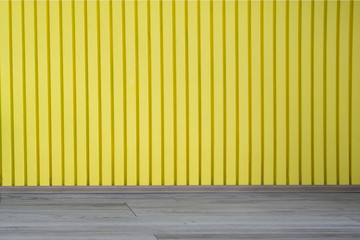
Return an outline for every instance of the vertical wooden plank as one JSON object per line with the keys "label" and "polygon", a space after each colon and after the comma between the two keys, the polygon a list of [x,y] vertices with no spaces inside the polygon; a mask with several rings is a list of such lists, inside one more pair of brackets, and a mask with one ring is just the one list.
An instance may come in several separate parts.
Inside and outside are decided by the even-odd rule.
{"label": "vertical wooden plank", "polygon": [[349,184],[349,117],[349,66],[349,6],[350,4],[348,0],[347,2],[340,2],[340,17],[339,48],[339,113],[339,163],[339,184]]}
{"label": "vertical wooden plank", "polygon": [[225,178],[224,173],[224,140],[224,94],[224,74],[223,63],[224,59],[223,28],[223,16],[222,1],[213,1],[213,36],[211,36],[213,39],[213,50],[214,54],[213,59],[213,66],[214,82],[213,92],[214,100],[214,107],[213,111],[214,121],[214,140],[213,138],[214,144],[214,167],[214,178],[213,180],[215,185],[221,185],[225,184],[224,179]]}
{"label": "vertical wooden plank", "polygon": [[61,100],[60,81],[60,50],[59,9],[59,2],[49,2],[50,30],[51,28],[50,35],[50,60],[51,64],[50,68],[51,74],[51,93],[50,91],[51,99],[51,128],[52,158],[51,156],[52,161],[51,166],[52,166],[51,173],[52,176],[51,183],[53,186],[62,185],[62,142],[61,138],[62,134],[61,113]]}
{"label": "vertical wooden plank", "polygon": [[22,41],[23,37],[22,26],[22,3],[19,1],[11,3],[12,7],[12,25],[10,26],[12,29],[12,49],[11,49],[13,57],[13,73],[12,71],[13,79],[13,96],[14,120],[14,163],[15,185],[26,185],[26,178],[25,174],[26,168],[26,152],[25,147],[26,135],[25,124],[26,120],[24,115],[26,114],[26,110],[24,106],[25,92],[24,80],[25,68],[23,58],[23,52],[25,52],[25,49],[23,49]]}
{"label": "vertical wooden plank", "polygon": [[75,51],[72,46],[72,7],[70,1],[66,1],[59,3],[63,5],[62,6],[62,14],[61,18],[63,29],[63,47],[62,51],[63,57],[63,72],[64,70],[63,78],[64,90],[63,94],[64,102],[64,158],[64,181],[65,185],[74,185],[75,179],[74,168],[75,164],[74,143],[74,96],[73,81],[75,81],[74,77],[73,66],[73,51]]}
{"label": "vertical wooden plank", "polygon": [[125,181],[124,175],[125,175],[124,161],[125,151],[124,124],[124,119],[126,115],[124,107],[124,92],[125,90],[123,86],[124,80],[124,65],[123,58],[124,54],[123,43],[124,36],[123,21],[123,13],[122,9],[123,3],[120,1],[113,1],[112,12],[113,10],[113,43],[114,67],[114,77],[114,90],[113,88],[114,96],[114,170],[114,185],[124,185]]}
{"label": "vertical wooden plank", "polygon": [[88,160],[87,151],[87,103],[86,96],[87,88],[86,90],[85,55],[85,36],[84,1],[74,1],[74,6],[75,22],[73,23],[75,28],[75,63],[76,73],[75,77],[76,81],[76,132],[77,140],[76,147],[77,145],[76,154],[77,163],[76,181],[77,185],[87,185],[87,158]]}
{"label": "vertical wooden plank", "polygon": [[286,116],[286,106],[287,102],[286,95],[286,33],[285,25],[286,18],[286,3],[283,1],[276,3],[276,71],[276,122],[277,120],[276,133],[277,138],[276,141],[276,184],[281,185],[286,184],[287,174],[287,150],[286,133],[287,129]]}
{"label": "vertical wooden plank", "polygon": [[100,114],[98,111],[99,107],[98,82],[99,73],[98,75],[98,53],[97,46],[98,48],[97,39],[97,21],[96,2],[94,1],[87,2],[88,44],[88,70],[89,112],[89,179],[89,185],[98,185],[99,183],[99,127],[98,114]]}
{"label": "vertical wooden plank", "polygon": [[290,1],[289,4],[289,110],[290,108],[289,117],[289,185],[297,185],[300,183],[299,168],[299,162],[300,158],[299,153],[299,89],[299,59],[299,21],[298,23],[299,15],[299,1]]}
{"label": "vertical wooden plank", "polygon": [[239,185],[245,185],[249,184],[249,111],[248,107],[249,105],[248,76],[249,72],[248,63],[248,57],[247,55],[249,43],[248,40],[248,13],[247,9],[249,2],[239,1],[238,5],[239,9],[239,52],[245,54],[239,54],[239,87],[239,113],[240,117],[239,132],[240,137],[239,138]]}
{"label": "vertical wooden plank", "polygon": [[273,9],[274,3],[271,1],[264,1],[264,17],[263,15],[264,23],[264,89],[264,167],[264,184],[269,185],[274,183],[274,116],[274,73],[274,64],[273,60],[274,56],[273,41],[274,37],[273,14]]}
{"label": "vertical wooden plank", "polygon": [[176,42],[176,101],[177,121],[176,132],[177,140],[177,174],[176,185],[185,185],[187,177],[186,166],[187,149],[186,148],[186,117],[186,91],[185,58],[185,24],[184,1],[176,1],[175,6]]}
{"label": "vertical wooden plank", "polygon": [[49,105],[50,105],[48,92],[49,88],[48,83],[48,74],[49,76],[48,67],[48,56],[47,25],[49,24],[47,21],[47,3],[44,1],[36,2],[37,8],[37,32],[38,46],[37,50],[38,58],[38,93],[39,113],[38,117],[39,131],[39,157],[39,175],[40,180],[39,184],[42,186],[48,186],[50,183],[50,173],[49,171],[50,157],[49,119]]}
{"label": "vertical wooden plank", "polygon": [[360,102],[360,94],[356,94],[360,92],[360,68],[357,66],[360,66],[360,6],[360,2],[354,0],[353,7],[353,26],[352,30],[353,32],[353,36],[352,65],[352,89],[350,89],[352,92],[352,127],[351,151],[351,157],[352,163],[351,174],[352,178],[351,181],[351,185],[360,184],[360,151],[359,147],[360,139],[360,126],[356,123],[360,122],[360,108],[359,110]]}
{"label": "vertical wooden plank", "polygon": [[100,1],[100,38],[101,46],[100,44],[101,60],[101,112],[101,118],[102,140],[102,177],[101,181],[102,185],[112,185],[112,151],[113,145],[111,135],[112,128],[111,99],[111,85],[110,60],[111,56],[110,41],[109,1]]}
{"label": "vertical wooden plank", "polygon": [[189,185],[199,185],[199,100],[198,102],[199,94],[198,96],[199,90],[198,80],[199,72],[199,58],[198,53],[199,49],[198,42],[198,28],[199,24],[198,19],[198,9],[196,1],[188,1],[188,26],[184,26],[188,28],[189,57],[189,146],[189,160],[190,178]]}
{"label": "vertical wooden plank", "polygon": [[138,26],[139,34],[138,32],[139,42],[139,107],[139,123],[140,139],[138,139],[139,143],[139,149],[140,167],[140,185],[149,185],[150,181],[149,180],[149,123],[149,83],[149,57],[148,52],[149,48],[148,43],[148,34],[150,31],[147,26],[149,25],[147,21],[149,16],[147,15],[148,11],[148,3],[145,1],[138,1]]}
{"label": "vertical wooden plank", "polygon": [[226,34],[225,32],[226,40],[226,45],[225,49],[226,53],[226,165],[226,182],[223,184],[229,185],[233,185],[237,183],[236,176],[236,109],[236,73],[235,58],[236,54],[235,45],[235,21],[234,23],[235,15],[235,2],[232,1],[228,2],[223,0],[223,4],[225,4],[223,12],[225,12],[225,24]]}
{"label": "vertical wooden plank", "polygon": [[172,25],[173,18],[172,9],[172,1],[163,1],[163,39],[164,47],[163,45],[164,59],[164,147],[165,169],[165,185],[174,185],[174,111],[173,106],[174,102],[173,89],[173,73],[174,69],[173,62],[173,49],[172,42],[173,44]]}
{"label": "vertical wooden plank", "polygon": [[12,164],[14,160],[13,151],[13,143],[14,143],[12,127],[12,114],[13,110],[12,105],[12,91],[11,87],[12,85],[10,61],[11,50],[10,47],[11,43],[9,42],[10,38],[9,20],[9,2],[1,1],[0,4],[0,63],[0,83],[1,87],[0,91],[1,105],[1,152],[1,175],[2,179],[1,184],[3,186],[9,186],[13,185],[13,171]]}
{"label": "vertical wooden plank", "polygon": [[35,73],[36,62],[35,55],[35,42],[34,19],[35,18],[34,11],[34,1],[24,1],[24,16],[25,30],[24,34],[25,42],[25,59],[26,91],[26,126],[27,134],[26,132],[27,152],[27,183],[28,185],[35,186],[38,184],[37,172],[38,168],[38,151],[37,128],[37,97],[36,93],[37,83],[37,77]]}
{"label": "vertical wooden plank", "polygon": [[337,184],[337,160],[336,119],[336,76],[336,70],[337,72],[336,63],[336,43],[337,35],[336,31],[337,13],[337,2],[333,1],[328,1],[327,6],[327,47],[326,51],[327,55],[327,62],[326,69],[327,83],[326,89],[327,95],[326,100],[327,110],[326,119],[327,123],[326,136],[326,144],[327,153],[326,151],[327,167],[326,172],[327,178],[326,180],[327,184]]}
{"label": "vertical wooden plank", "polygon": [[55,186],[62,184],[62,144],[61,137],[62,133],[61,121],[60,80],[60,50],[59,9],[59,2],[55,1],[50,1],[49,4],[50,32],[50,64],[51,89],[50,93],[51,97],[51,140],[52,145],[51,147],[52,151],[51,176],[52,174],[51,184]]}
{"label": "vertical wooden plank", "polygon": [[261,184],[261,157],[262,152],[261,139],[261,79],[260,50],[261,46],[260,37],[260,2],[256,1],[251,3],[251,86],[251,109],[252,116],[251,131],[252,136],[251,149],[252,155],[251,162],[251,184],[256,185]]}
{"label": "vertical wooden plank", "polygon": [[311,174],[312,170],[311,165],[312,158],[311,149],[311,86],[311,21],[311,1],[306,1],[302,3],[302,23],[301,56],[302,54],[301,61],[301,77],[301,88],[302,86],[301,92],[302,96],[301,97],[302,101],[301,105],[302,125],[302,141],[301,145],[302,149],[301,157],[302,155],[301,164],[302,168],[301,171],[302,175],[301,177],[303,185],[307,185],[312,184],[312,178]]}
{"label": "vertical wooden plank", "polygon": [[152,105],[151,109],[152,115],[152,150],[152,184],[157,185],[161,184],[161,123],[161,83],[160,60],[160,22],[159,1],[151,1],[150,4],[151,18],[150,16],[151,28],[151,67],[152,65],[151,74],[152,72],[151,81],[151,89]]}
{"label": "vertical wooden plank", "polygon": [[137,176],[136,175],[136,163],[137,159],[136,140],[137,142],[136,136],[137,132],[136,131],[136,102],[135,61],[135,35],[134,12],[134,2],[126,1],[125,4],[125,18],[126,30],[125,34],[126,38],[126,63],[127,81],[126,85],[127,99],[127,150],[127,185],[135,185]]}
{"label": "vertical wooden plank", "polygon": [[323,128],[324,120],[324,108],[323,95],[324,61],[323,62],[324,56],[323,47],[324,41],[323,37],[324,33],[324,2],[315,2],[314,11],[314,170],[314,184],[324,184],[324,134]]}
{"label": "vertical wooden plank", "polygon": [[211,112],[210,99],[211,95],[210,88],[210,42],[209,40],[210,36],[210,6],[209,2],[200,2],[201,25],[201,93],[201,185],[209,185],[211,182]]}

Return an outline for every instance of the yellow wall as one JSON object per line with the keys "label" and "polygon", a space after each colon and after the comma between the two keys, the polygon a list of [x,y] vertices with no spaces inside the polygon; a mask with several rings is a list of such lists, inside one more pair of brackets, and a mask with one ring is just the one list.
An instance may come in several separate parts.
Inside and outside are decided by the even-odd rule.
{"label": "yellow wall", "polygon": [[360,1],[354,1],[154,1],[39,1],[0,1],[0,110],[1,114],[0,163],[1,185],[139,185],[281,184],[360,184]]}

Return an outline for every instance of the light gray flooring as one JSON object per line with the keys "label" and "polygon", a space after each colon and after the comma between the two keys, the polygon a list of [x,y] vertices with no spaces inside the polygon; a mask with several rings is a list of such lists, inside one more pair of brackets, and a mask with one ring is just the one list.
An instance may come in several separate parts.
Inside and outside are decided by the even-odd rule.
{"label": "light gray flooring", "polygon": [[0,239],[12,240],[17,239],[51,240],[58,239],[96,239],[107,240],[112,239],[157,240],[171,240],[176,239],[193,240],[208,239],[212,240],[261,239],[360,239],[360,193],[243,193],[162,194],[1,194],[0,211]]}

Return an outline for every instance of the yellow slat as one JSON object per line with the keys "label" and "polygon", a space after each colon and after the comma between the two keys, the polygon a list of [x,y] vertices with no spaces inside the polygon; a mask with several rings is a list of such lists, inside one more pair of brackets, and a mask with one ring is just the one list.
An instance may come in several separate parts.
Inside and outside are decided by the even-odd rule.
{"label": "yellow slat", "polygon": [[201,53],[201,114],[201,180],[201,185],[207,185],[211,184],[211,125],[210,121],[211,115],[211,90],[210,83],[211,79],[210,58],[210,43],[209,39],[210,35],[210,6],[209,2],[205,1],[200,1],[200,19]]}
{"label": "yellow slat", "polygon": [[65,185],[74,185],[75,173],[74,171],[75,167],[75,145],[74,133],[75,129],[74,120],[74,101],[76,97],[74,94],[74,86],[73,82],[75,81],[74,76],[76,69],[73,68],[74,65],[73,58],[74,51],[72,42],[73,38],[72,36],[73,32],[72,29],[73,25],[72,20],[72,6],[70,1],[64,1],[66,2],[61,2],[62,6],[62,14],[61,19],[62,23],[63,49],[63,69],[63,104],[64,118],[63,122],[64,128],[64,171],[64,179]]}
{"label": "yellow slat", "polygon": [[324,2],[314,2],[314,12],[316,13],[314,17],[314,84],[314,150],[314,184],[324,184],[324,100],[324,81],[320,81],[324,78],[324,53],[323,49],[324,43]]}
{"label": "yellow slat", "polygon": [[26,113],[25,101],[23,100],[26,98],[25,94],[26,86],[24,86],[25,81],[25,68],[24,64],[25,52],[24,46],[25,44],[23,36],[23,6],[21,1],[9,3],[11,5],[12,49],[12,57],[13,93],[13,110],[14,118],[13,116],[14,126],[14,163],[15,185],[27,185],[26,172],[27,172],[26,165],[27,161],[26,148],[26,121],[25,117]]}
{"label": "yellow slat", "polygon": [[76,73],[75,77],[76,83],[76,93],[76,138],[78,139],[76,143],[76,159],[75,166],[77,170],[75,182],[79,185],[87,185],[88,183],[87,179],[88,159],[88,152],[87,120],[87,116],[88,112],[86,94],[87,96],[86,82],[85,75],[86,77],[85,54],[85,30],[84,1],[74,1],[74,10],[75,24],[75,45],[75,63]]}
{"label": "yellow slat", "polygon": [[149,174],[150,169],[149,166],[150,162],[149,159],[150,155],[149,146],[149,124],[150,126],[149,117],[149,104],[150,106],[149,97],[149,70],[150,66],[149,55],[148,35],[149,31],[148,26],[148,8],[150,4],[144,1],[138,1],[138,12],[139,20],[138,18],[139,44],[139,69],[143,69],[139,73],[139,135],[140,133],[139,146],[140,150],[139,154],[141,168],[140,171],[141,178],[140,179],[140,185],[147,185],[150,183]]}
{"label": "yellow slat", "polygon": [[360,121],[360,112],[358,108],[360,104],[360,95],[356,94],[360,89],[360,68],[355,66],[359,66],[360,60],[360,54],[354,54],[360,51],[360,14],[358,14],[360,11],[360,2],[354,1],[353,8],[353,52],[352,59],[353,57],[352,66],[352,123],[352,127],[351,152],[351,184],[360,184],[360,174],[358,174],[360,171],[360,150],[357,146],[357,144],[360,140],[360,131],[359,124],[355,124]]}
{"label": "yellow slat", "polygon": [[175,182],[175,176],[174,172],[175,166],[174,155],[175,157],[174,148],[174,136],[175,132],[174,127],[174,94],[173,96],[174,89],[173,74],[174,76],[173,55],[173,33],[172,24],[174,16],[172,10],[172,1],[163,1],[163,30],[164,72],[164,147],[165,169],[165,185],[173,185]]}
{"label": "yellow slat", "polygon": [[114,170],[113,168],[114,176],[114,184],[119,185],[125,185],[125,136],[124,123],[125,119],[124,106],[124,60],[124,55],[125,53],[123,49],[124,39],[124,14],[125,11],[123,2],[117,1],[113,1],[112,6],[113,4],[113,48],[114,66],[121,66],[119,67],[114,67],[114,90],[113,88],[114,96]]}
{"label": "yellow slat", "polygon": [[214,127],[213,140],[214,150],[213,148],[214,173],[213,180],[215,185],[220,185],[224,184],[224,155],[225,150],[224,147],[224,130],[224,82],[223,78],[224,74],[223,63],[224,59],[224,55],[223,22],[223,7],[222,9],[223,1],[214,1],[213,4],[213,52],[213,73],[214,75],[212,80],[214,85],[213,90],[213,115]]}
{"label": "yellow slat", "polygon": [[239,11],[239,52],[244,54],[239,54],[239,110],[239,122],[240,120],[239,127],[239,157],[239,184],[244,185],[250,184],[249,165],[249,122],[249,95],[248,86],[249,82],[248,79],[249,75],[248,60],[248,49],[249,43],[248,36],[249,32],[248,17],[248,8],[249,2],[241,1],[238,3]]}
{"label": "yellow slat", "polygon": [[283,185],[287,183],[287,142],[287,138],[286,134],[287,130],[287,109],[286,86],[287,82],[286,75],[286,43],[286,23],[285,25],[286,17],[286,3],[283,1],[278,1],[276,4],[276,80],[276,147],[276,184]]}
{"label": "yellow slat", "polygon": [[339,55],[338,59],[342,59],[339,62],[339,111],[338,113],[339,117],[339,160],[339,184],[350,184],[349,169],[349,92],[349,26],[349,2],[340,2],[340,20],[339,45]]}
{"label": "yellow slat", "polygon": [[14,157],[13,146],[14,142],[12,126],[13,117],[12,116],[13,111],[12,102],[12,82],[10,68],[11,63],[9,62],[11,51],[9,45],[11,45],[9,41],[10,36],[9,29],[10,31],[9,22],[9,2],[1,1],[0,4],[0,18],[1,18],[0,22],[1,30],[0,39],[1,43],[0,48],[0,65],[1,107],[1,177],[1,184],[5,186],[13,185],[13,179],[15,179],[13,165]]}
{"label": "yellow slat", "polygon": [[[261,163],[262,159],[261,130],[262,119],[261,104],[261,62],[260,64],[261,59],[260,24],[260,2],[252,2],[251,5],[251,62],[251,74],[251,92],[248,93],[251,95],[251,148],[251,158],[250,162],[251,166],[251,177],[250,181],[252,185],[257,185],[261,184]],[[230,131],[232,128],[230,125],[229,127]]]}
{"label": "yellow slat", "polygon": [[326,99],[327,109],[326,119],[327,123],[326,139],[327,145],[327,151],[326,155],[327,163],[327,167],[326,172],[327,178],[326,180],[327,184],[337,184],[337,148],[336,125],[337,114],[336,109],[336,73],[337,45],[336,41],[337,17],[337,3],[334,1],[328,1],[328,14],[327,21],[328,19],[327,34],[327,67],[326,71],[327,79],[327,95]]}
{"label": "yellow slat", "polygon": [[98,51],[97,24],[97,3],[94,1],[88,1],[87,4],[87,28],[88,34],[87,38],[88,42],[88,50],[87,54],[88,58],[88,69],[89,113],[89,163],[90,185],[99,185],[100,181],[99,170],[100,155],[99,146],[100,143],[99,138],[99,95],[98,90],[99,80],[98,82],[99,75],[99,71],[98,67],[99,61]]}
{"label": "yellow slat", "polygon": [[302,36],[301,41],[301,102],[301,142],[301,183],[305,185],[312,184],[312,159],[311,146],[312,142],[311,123],[312,119],[311,118],[311,27],[311,2],[307,1],[302,2],[302,7],[301,26],[302,24],[301,32]]}
{"label": "yellow slat", "polygon": [[152,128],[152,168],[152,184],[156,185],[160,185],[162,180],[162,165],[161,146],[162,142],[161,129],[161,83],[160,48],[160,30],[159,5],[159,1],[152,1],[150,2],[151,44],[151,64],[152,68],[151,73],[151,98]]}
{"label": "yellow slat", "polygon": [[226,63],[225,61],[226,67],[226,118],[226,182],[223,183],[233,185],[237,183],[236,176],[236,160],[237,162],[236,155],[236,111],[236,69],[235,60],[236,54],[234,50],[235,48],[235,2],[229,2],[223,1],[223,12],[225,15],[225,25],[226,31],[225,35],[226,39]]}
{"label": "yellow slat", "polygon": [[264,1],[264,14],[263,18],[264,24],[264,89],[264,167],[264,175],[262,176],[264,180],[264,184],[270,185],[274,183],[275,179],[274,178],[274,146],[276,146],[274,142],[274,74],[274,53],[275,49],[273,48],[274,44],[273,34],[274,24],[273,25],[274,19],[274,2],[268,1]]}
{"label": "yellow slat", "polygon": [[299,1],[290,1],[289,6],[289,22],[288,26],[289,28],[289,94],[289,106],[291,106],[291,109],[289,113],[289,180],[289,184],[296,185],[300,183],[299,168],[300,164],[299,147],[299,125],[299,81],[300,81],[299,74],[299,50],[298,46],[299,42],[299,12],[298,8],[299,4]]}
{"label": "yellow slat", "polygon": [[198,2],[194,1],[188,1],[188,27],[188,38],[189,50],[188,48],[189,60],[188,64],[189,68],[189,144],[188,142],[189,150],[189,184],[194,185],[199,184],[199,94],[198,96],[199,88],[199,82],[198,78],[199,72],[199,58],[198,53],[199,49],[198,40],[198,28],[199,24],[197,15],[199,8]]}
{"label": "yellow slat", "polygon": [[175,34],[176,42],[175,40],[176,52],[176,107],[176,120],[177,152],[177,156],[176,167],[177,171],[176,176],[176,185],[186,185],[187,178],[186,165],[187,158],[186,137],[187,132],[186,129],[187,120],[186,111],[186,72],[185,51],[185,22],[184,18],[185,14],[184,9],[184,1],[175,1]]}

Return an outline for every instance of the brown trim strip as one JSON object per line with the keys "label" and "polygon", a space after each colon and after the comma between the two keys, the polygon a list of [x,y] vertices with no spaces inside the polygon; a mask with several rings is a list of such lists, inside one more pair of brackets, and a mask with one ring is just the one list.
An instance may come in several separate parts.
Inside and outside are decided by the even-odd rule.
{"label": "brown trim strip", "polygon": [[360,185],[285,185],[238,185],[216,186],[210,186],[206,185],[198,186],[181,186],[176,186],[0,186],[0,193],[204,193],[243,192],[360,192]]}

